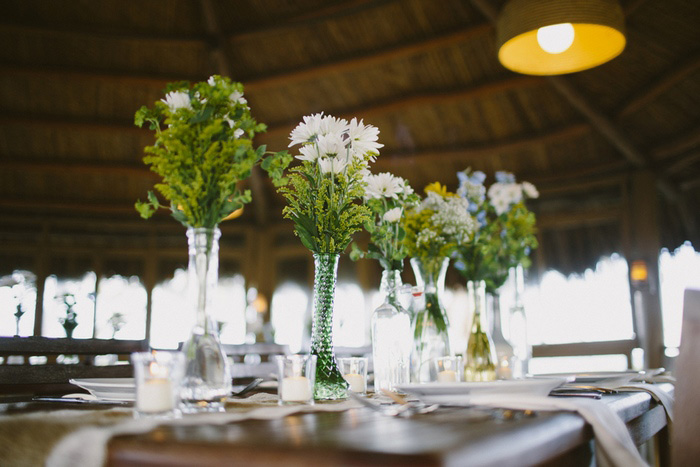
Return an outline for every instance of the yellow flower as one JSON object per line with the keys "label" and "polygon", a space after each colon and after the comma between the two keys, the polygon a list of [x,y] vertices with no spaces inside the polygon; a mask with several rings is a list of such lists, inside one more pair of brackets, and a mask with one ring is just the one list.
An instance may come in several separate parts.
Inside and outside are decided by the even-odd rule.
{"label": "yellow flower", "polygon": [[432,191],[438,194],[444,198],[456,197],[458,195],[447,191],[447,187],[442,185],[438,182],[433,182],[425,187],[424,190],[427,193]]}

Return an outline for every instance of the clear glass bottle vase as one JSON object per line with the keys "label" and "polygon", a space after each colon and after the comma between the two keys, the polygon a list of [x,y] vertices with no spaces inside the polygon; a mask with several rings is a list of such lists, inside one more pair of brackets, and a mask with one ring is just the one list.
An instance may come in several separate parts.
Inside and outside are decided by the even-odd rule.
{"label": "clear glass bottle vase", "polygon": [[521,264],[511,270],[515,277],[515,298],[514,305],[510,308],[509,333],[509,340],[513,346],[518,366],[515,371],[525,377],[529,371],[529,362],[532,356],[532,347],[528,340],[527,329],[527,321],[525,309],[523,304],[524,286],[524,271]]}
{"label": "clear glass bottle vase", "polygon": [[315,269],[311,347],[311,353],[317,356],[314,392],[314,400],[334,400],[346,398],[348,385],[338,368],[334,354],[332,333],[333,327],[333,310],[339,254],[314,254]]}
{"label": "clear glass bottle vase", "polygon": [[490,294],[491,309],[492,313],[490,314],[493,325],[491,334],[493,338],[497,360],[496,361],[496,379],[503,380],[514,379],[522,377],[518,359],[515,355],[513,346],[508,341],[504,335],[501,316],[500,303],[500,297],[498,293]]}
{"label": "clear glass bottle vase", "polygon": [[384,303],[374,311],[371,321],[371,327],[374,373],[374,381],[375,393],[384,390],[395,390],[396,385],[403,384],[410,382],[410,361],[412,346],[412,340],[410,316],[397,299],[402,283],[399,270],[386,270],[382,272],[381,290],[385,296]]}
{"label": "clear glass bottle vase", "polygon": [[414,302],[412,307],[415,311],[413,326],[413,347],[411,357],[411,381],[416,382],[430,382],[437,380],[437,373],[432,362],[437,358],[451,355],[451,351],[449,339],[449,323],[445,309],[441,301],[441,296],[444,291],[445,275],[450,259],[445,257],[431,258],[421,258],[415,257],[410,260],[418,286],[423,289],[423,294],[419,296],[414,295]]}
{"label": "clear glass bottle vase", "polygon": [[186,371],[181,388],[182,410],[187,413],[200,412],[223,411],[225,399],[230,393],[232,384],[230,364],[221,345],[216,325],[211,315],[211,306],[218,280],[218,259],[220,232],[219,228],[188,228],[187,233],[189,252],[188,275],[188,304],[196,314],[196,320],[189,337],[183,346],[186,362]]}
{"label": "clear glass bottle vase", "polygon": [[496,381],[496,365],[497,359],[494,344],[488,330],[486,307],[486,286],[484,281],[467,281],[467,288],[468,299],[472,313],[472,319],[465,356],[465,367],[464,376],[466,381]]}

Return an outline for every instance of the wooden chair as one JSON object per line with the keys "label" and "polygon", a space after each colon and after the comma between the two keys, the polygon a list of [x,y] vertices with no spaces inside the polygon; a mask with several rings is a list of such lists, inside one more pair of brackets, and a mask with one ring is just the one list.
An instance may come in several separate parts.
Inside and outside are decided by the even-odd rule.
{"label": "wooden chair", "polygon": [[697,465],[700,461],[700,446],[697,435],[700,431],[700,399],[697,395],[700,384],[700,290],[686,289],[684,297],[684,304],[680,352],[674,373],[676,377],[674,423],[671,436],[672,444],[671,454],[672,466],[686,466]]}
{"label": "wooden chair", "polygon": [[[133,377],[133,370],[127,359],[132,352],[144,351],[148,349],[147,341],[121,340],[50,338],[40,337],[0,337],[0,356],[2,360],[0,367],[0,394],[12,395],[60,394],[70,392],[80,392],[79,388],[68,383],[74,378],[106,378]],[[103,366],[95,364],[95,358],[101,355],[117,355],[117,362]],[[33,357],[39,357],[42,362],[35,364]]]}
{"label": "wooden chair", "polygon": [[233,360],[232,375],[235,380],[245,380],[260,377],[266,378],[277,373],[277,369],[274,357],[278,355],[285,355],[290,353],[289,346],[271,343],[256,343],[252,344],[245,344],[235,345],[227,344],[223,345],[225,353]]}

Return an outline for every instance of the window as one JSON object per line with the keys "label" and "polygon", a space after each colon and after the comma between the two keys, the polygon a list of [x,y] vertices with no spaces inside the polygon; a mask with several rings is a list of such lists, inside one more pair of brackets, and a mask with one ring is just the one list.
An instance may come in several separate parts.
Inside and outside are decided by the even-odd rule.
{"label": "window", "polygon": [[98,289],[96,309],[96,328],[95,337],[104,339],[113,338],[139,340],[145,338],[147,296],[147,292],[137,276],[125,277],[118,275],[100,279]]}
{"label": "window", "polygon": [[[12,336],[16,335],[25,336],[33,335],[34,318],[36,303],[36,294],[35,275],[28,271],[15,270],[11,275],[0,278],[0,323],[0,335],[7,336]],[[19,322],[17,316],[18,310],[22,313],[19,317]]]}
{"label": "window", "polygon": [[678,348],[680,343],[683,303],[684,289],[689,288],[700,289],[700,252],[696,252],[690,243],[686,242],[672,253],[665,249],[661,253],[659,261],[660,277],[660,291],[664,336],[665,347]]}
{"label": "window", "polygon": [[48,337],[66,337],[66,331],[62,325],[62,321],[66,318],[69,305],[76,314],[77,325],[73,331],[72,338],[91,338],[93,334],[95,315],[95,296],[96,276],[95,272],[88,272],[82,278],[74,279],[60,279],[53,275],[48,277],[45,282],[43,301],[43,307],[44,313],[42,325],[42,335]]}
{"label": "window", "polygon": [[310,330],[310,320],[308,312],[309,306],[309,299],[306,290],[294,282],[287,282],[278,287],[273,294],[271,304],[271,323],[274,330],[274,339],[275,343],[289,346],[291,352],[295,353],[300,352],[305,341],[309,340]]}

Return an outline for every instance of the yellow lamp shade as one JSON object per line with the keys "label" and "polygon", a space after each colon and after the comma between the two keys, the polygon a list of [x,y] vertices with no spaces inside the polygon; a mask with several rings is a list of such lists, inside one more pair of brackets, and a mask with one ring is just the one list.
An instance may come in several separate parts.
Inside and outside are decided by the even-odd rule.
{"label": "yellow lamp shade", "polygon": [[[504,7],[497,21],[497,41],[499,61],[507,68],[516,72],[533,75],[551,75],[571,73],[588,69],[604,63],[618,56],[624,49],[626,42],[624,31],[624,15],[616,0],[510,0]],[[538,42],[538,31],[542,28],[559,25],[569,28],[573,27],[573,40],[568,47],[566,43],[553,53],[543,49],[542,36]],[[557,44],[552,48],[557,49]]]}

